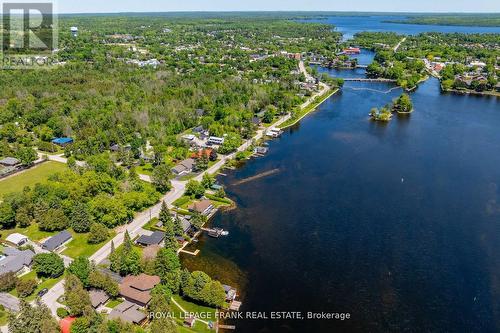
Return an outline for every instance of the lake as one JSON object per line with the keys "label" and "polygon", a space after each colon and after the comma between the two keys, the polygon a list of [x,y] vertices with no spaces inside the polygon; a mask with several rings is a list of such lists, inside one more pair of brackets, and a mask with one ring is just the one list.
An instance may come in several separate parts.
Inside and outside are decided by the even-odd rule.
{"label": "lake", "polygon": [[355,33],[366,31],[379,32],[392,31],[400,34],[413,35],[425,32],[458,33],[500,33],[500,27],[487,27],[465,26],[451,26],[429,25],[389,23],[383,21],[398,20],[403,20],[405,16],[378,15],[368,16],[333,16],[322,19],[301,20],[305,22],[315,22],[331,24],[336,27],[336,31],[340,32],[344,35],[344,39],[349,39],[353,37]]}
{"label": "lake", "polygon": [[[408,116],[396,116],[388,125],[370,121],[368,115],[370,108],[382,106],[398,96],[402,90],[386,83],[347,82],[341,93],[332,97],[280,138],[270,142],[268,156],[248,161],[241,167],[219,178],[238,205],[237,209],[217,214],[211,224],[229,230],[230,236],[214,240],[204,236],[196,246],[202,251],[197,257],[183,256],[183,262],[191,269],[201,269],[225,283],[239,287],[243,304],[241,311],[308,311],[350,313],[350,320],[237,320],[237,332],[327,332],[340,331],[373,332],[404,331],[414,332],[433,331],[495,332],[500,330],[500,130],[500,103],[494,98],[441,94],[437,79],[430,79],[411,94],[416,112]],[[238,181],[278,168],[278,173],[239,185]],[[358,76],[364,73],[319,69],[337,77]]]}

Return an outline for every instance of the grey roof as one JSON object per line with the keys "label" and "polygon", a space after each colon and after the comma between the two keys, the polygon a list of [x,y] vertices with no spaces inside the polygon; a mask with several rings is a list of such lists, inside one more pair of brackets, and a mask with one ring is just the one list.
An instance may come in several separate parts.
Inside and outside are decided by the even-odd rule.
{"label": "grey roof", "polygon": [[8,247],[3,250],[3,252],[6,257],[0,261],[0,275],[9,272],[13,272],[18,273],[24,266],[28,267],[31,265],[33,258],[35,254],[31,250],[27,250],[21,251],[17,249]]}
{"label": "grey roof", "polygon": [[96,308],[104,303],[109,300],[109,297],[107,293],[102,290],[93,289],[89,291],[90,297],[90,299],[93,307]]}
{"label": "grey roof", "polygon": [[7,166],[14,166],[20,163],[21,162],[17,159],[12,157],[7,157],[1,160],[0,159],[0,164]]}
{"label": "grey roof", "polygon": [[204,110],[202,109],[198,109],[196,110],[196,114],[198,117],[202,117],[204,114]]}
{"label": "grey roof", "polygon": [[165,232],[156,231],[149,235],[142,235],[137,239],[136,243],[143,245],[157,245],[161,243],[165,237]]}
{"label": "grey roof", "polygon": [[72,238],[72,235],[66,230],[65,230],[61,232],[48,239],[48,240],[43,243],[42,247],[47,250],[52,251],[53,251]]}
{"label": "grey roof", "polygon": [[181,225],[184,232],[185,233],[190,230],[192,226],[191,224],[187,219],[183,218],[182,220],[181,218]]}
{"label": "grey roof", "polygon": [[138,324],[142,322],[142,321],[146,319],[146,314],[140,311],[138,306],[128,301],[125,301],[114,308],[109,315],[109,319],[116,319],[118,318],[125,322]]}

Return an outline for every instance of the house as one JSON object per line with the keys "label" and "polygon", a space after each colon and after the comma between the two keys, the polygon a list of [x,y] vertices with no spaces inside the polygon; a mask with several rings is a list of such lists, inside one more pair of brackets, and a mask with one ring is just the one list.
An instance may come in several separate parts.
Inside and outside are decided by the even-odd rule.
{"label": "house", "polygon": [[184,233],[186,234],[191,230],[192,226],[190,222],[187,219],[183,218],[180,222]]}
{"label": "house", "polygon": [[203,109],[196,109],[195,112],[197,117],[203,117],[205,112]]}
{"label": "house", "polygon": [[194,327],[195,322],[195,318],[193,316],[189,316],[184,319],[184,325],[191,328]]}
{"label": "house", "polygon": [[252,124],[258,126],[261,124],[261,119],[258,117],[256,116],[252,118]]}
{"label": "house", "polygon": [[235,300],[237,295],[237,291],[236,289],[232,287],[227,285],[223,285],[223,288],[226,294],[226,301],[231,302]]}
{"label": "house", "polygon": [[160,283],[160,278],[157,276],[152,276],[144,274],[139,274],[141,275],[135,276],[129,275],[124,278],[122,282],[119,286],[120,295],[128,301],[136,304],[142,307],[146,306],[150,302],[151,298],[151,292],[154,287]]}
{"label": "house", "polygon": [[182,138],[182,139],[188,141],[192,141],[196,138],[195,135],[189,134],[185,134],[187,135],[183,135]]}
{"label": "house", "polygon": [[0,256],[0,274],[4,274],[9,272],[13,272],[17,274],[20,274],[28,271],[31,265],[33,258],[35,254],[30,250],[25,250],[23,251],[13,248],[8,247],[3,250],[3,256]]}
{"label": "house", "polygon": [[212,136],[208,139],[207,143],[213,145],[222,145],[224,142],[224,138]]}
{"label": "house", "polygon": [[198,159],[204,157],[205,157],[208,159],[209,159],[213,152],[213,149],[207,148],[205,149],[201,149],[194,153],[193,153],[191,157],[194,159]]}
{"label": "house", "polygon": [[62,137],[60,138],[56,138],[52,140],[52,143],[58,145],[62,147],[64,147],[74,142],[75,141],[71,138],[66,137]]}
{"label": "house", "polygon": [[71,241],[72,237],[72,235],[66,230],[55,235],[47,240],[42,244],[42,248],[49,251],[53,251],[59,248],[70,241]]}
{"label": "house", "polygon": [[21,246],[28,242],[28,237],[18,233],[14,233],[7,236],[6,241],[17,246]]}
{"label": "house", "polygon": [[22,162],[16,158],[11,157],[7,157],[1,160],[0,161],[0,165],[2,165],[8,167],[14,167],[20,164]]}
{"label": "house", "polygon": [[109,315],[109,319],[119,319],[125,322],[139,325],[145,321],[147,317],[145,313],[140,311],[140,307],[130,301],[125,301],[114,308]]}
{"label": "house", "polygon": [[136,243],[143,246],[158,245],[163,241],[165,237],[165,233],[160,231],[155,231],[150,235],[141,235],[136,241]]}
{"label": "house", "polygon": [[343,50],[344,55],[345,54],[352,55],[356,54],[360,54],[361,52],[360,48],[354,47],[350,47]]}
{"label": "house", "polygon": [[205,131],[204,130],[203,126],[199,125],[201,126],[198,126],[194,128],[193,127],[193,132],[197,133],[201,133]]}
{"label": "house", "polygon": [[213,203],[209,200],[205,199],[194,203],[187,208],[191,211],[199,213],[203,215],[207,216],[211,213],[214,208]]}
{"label": "house", "polygon": [[171,170],[174,174],[179,176],[182,175],[186,174],[191,173],[195,165],[195,160],[191,158],[190,158],[181,162],[173,168]]}
{"label": "house", "polygon": [[108,295],[105,291],[101,290],[93,289],[89,291],[92,306],[96,309],[100,306],[104,305],[109,299]]}

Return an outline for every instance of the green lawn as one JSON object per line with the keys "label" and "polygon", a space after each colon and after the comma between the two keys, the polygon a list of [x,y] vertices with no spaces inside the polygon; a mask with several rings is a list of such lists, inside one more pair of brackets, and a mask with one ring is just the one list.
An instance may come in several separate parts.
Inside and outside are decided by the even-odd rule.
{"label": "green lawn", "polygon": [[[205,321],[209,321],[216,322],[216,314],[215,316],[216,309],[195,304],[191,302],[185,300],[178,295],[174,295],[173,298],[185,311],[195,313],[203,313],[204,316],[207,315],[207,317],[212,319],[203,319]],[[176,320],[180,326],[179,328],[179,332],[204,332],[202,333],[215,332],[209,329],[207,325],[197,320],[193,328],[188,328],[183,326],[183,319],[179,319],[180,315],[180,310],[172,301],[172,310],[174,311]]]}
{"label": "green lawn", "polygon": [[105,306],[112,309],[114,308],[123,302],[123,300],[115,299],[116,300],[111,300],[106,303]]}
{"label": "green lawn", "polygon": [[4,239],[9,235],[13,233],[20,233],[28,237],[30,240],[35,241],[39,241],[55,234],[54,232],[50,232],[40,231],[37,224],[35,223],[34,223],[29,226],[30,227],[24,228],[17,227],[13,229],[4,230],[0,230],[1,238]]}
{"label": "green lawn", "polygon": [[[64,275],[60,277],[55,279],[47,278],[41,278],[42,281],[37,287],[33,294],[26,298],[26,300],[30,302],[36,298],[38,292],[45,288],[49,289],[51,288],[62,279],[63,279]],[[38,279],[35,271],[32,271],[27,274],[19,278],[25,280],[32,279]],[[14,288],[14,290],[10,292],[10,294],[16,297],[18,297],[17,291]]]}
{"label": "green lawn", "polygon": [[[98,244],[91,244],[87,243],[88,234],[80,234],[73,232],[75,231],[70,231],[74,239],[66,245],[66,249],[61,253],[72,258],[76,258],[80,256],[84,256],[89,257],[105,244],[107,242],[103,242]],[[114,237],[114,232],[110,231],[110,236],[108,240]]]}
{"label": "green lawn", "polygon": [[63,171],[67,168],[65,164],[51,161],[45,162],[28,170],[24,172],[5,179],[0,181],[0,198],[9,193],[22,191],[25,186],[33,186],[38,183],[46,182],[49,176],[55,173]]}
{"label": "green lawn", "polygon": [[148,163],[143,166],[138,166],[136,167],[136,171],[139,175],[140,174],[151,176],[153,171],[153,167],[151,163]]}
{"label": "green lawn", "polygon": [[8,316],[6,311],[0,311],[0,326],[4,326],[6,325],[8,320]]}

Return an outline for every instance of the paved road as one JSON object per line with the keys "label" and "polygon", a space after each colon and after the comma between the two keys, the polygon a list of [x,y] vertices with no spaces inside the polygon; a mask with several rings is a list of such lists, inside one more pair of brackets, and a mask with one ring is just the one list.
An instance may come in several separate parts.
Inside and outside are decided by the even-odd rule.
{"label": "paved road", "polygon": [[[149,209],[137,214],[132,222],[120,231],[113,239],[107,243],[89,258],[97,264],[103,261],[110,254],[112,241],[114,244],[115,248],[122,244],[124,239],[125,230],[128,231],[132,239],[138,235],[144,225],[153,217],[158,217],[161,207],[162,202],[165,202],[170,209],[174,202],[184,194],[187,181],[172,180],[173,189],[161,198],[160,202]],[[248,140],[238,148],[236,152],[225,156],[221,156],[221,159],[208,169],[194,178],[196,180],[201,181],[204,173],[215,174],[218,170],[222,168],[227,161],[234,158],[237,152],[244,151],[252,145],[253,141],[261,139],[270,128],[279,128],[279,126],[290,118],[289,114],[280,119],[268,129],[259,129],[256,134],[252,139]],[[55,317],[57,308],[63,306],[57,302],[58,298],[64,294],[64,279],[51,288],[47,294],[42,297],[42,301],[47,305],[52,312]],[[313,96],[300,107],[306,107],[313,102],[315,98],[327,89],[327,85],[320,83],[322,90]],[[59,155],[49,155],[49,160],[57,161],[63,163],[67,163],[67,159]],[[310,76],[305,69],[304,63],[301,61],[299,65],[301,71]],[[150,177],[146,175],[140,175],[140,178],[145,181],[151,181]],[[83,161],[77,165],[84,165]]]}
{"label": "paved road", "polygon": [[393,51],[396,52],[397,52],[397,51],[403,42],[404,43],[406,41],[406,37],[405,37],[394,47]]}

